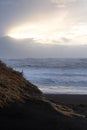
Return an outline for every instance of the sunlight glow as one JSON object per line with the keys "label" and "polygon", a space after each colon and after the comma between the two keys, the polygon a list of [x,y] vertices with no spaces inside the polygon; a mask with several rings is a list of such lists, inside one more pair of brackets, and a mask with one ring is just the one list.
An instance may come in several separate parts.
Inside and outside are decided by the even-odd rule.
{"label": "sunlight glow", "polygon": [[[46,21],[45,19],[40,21],[40,22],[33,23],[31,24],[27,23],[19,26],[11,27],[7,33],[8,36],[13,38],[16,39],[27,39],[25,38],[29,39],[28,38],[35,40],[35,42],[37,42],[47,44],[56,44],[54,43],[55,41],[58,45],[60,41],[61,42],[61,38],[66,36],[66,24],[68,24],[66,20],[67,11],[63,12],[60,13],[62,14],[58,14],[58,12],[56,12],[52,15],[48,17],[50,18],[47,17]],[[55,17],[58,15],[60,17]],[[63,44],[64,44],[64,43],[60,43]]]}
{"label": "sunlight glow", "polygon": [[52,41],[56,40],[56,41],[65,34],[63,33],[65,32],[61,32],[61,30],[60,32],[56,30],[58,28],[59,31],[60,29],[60,26],[56,28],[56,26],[52,26],[49,22],[49,24],[43,24],[29,25],[31,26],[27,25],[23,25],[19,27],[15,27],[15,28],[10,30],[7,35],[10,37],[14,38],[15,39],[24,39],[31,38],[38,42],[43,43],[52,43]]}
{"label": "sunlight glow", "polygon": [[[71,25],[67,26],[67,27],[66,29],[66,25],[65,21],[63,22],[62,16],[60,20],[55,22],[56,21],[52,21],[53,25],[50,23],[42,24],[38,24],[26,25],[28,24],[22,25],[19,27],[12,28],[8,33],[7,35],[12,38],[20,40],[21,39],[33,39],[35,42],[47,44],[51,44],[66,45],[78,45],[87,44],[86,42],[87,36],[87,32],[86,27],[87,29],[87,24],[85,23],[80,23],[76,25]],[[61,23],[61,27],[60,25]]]}

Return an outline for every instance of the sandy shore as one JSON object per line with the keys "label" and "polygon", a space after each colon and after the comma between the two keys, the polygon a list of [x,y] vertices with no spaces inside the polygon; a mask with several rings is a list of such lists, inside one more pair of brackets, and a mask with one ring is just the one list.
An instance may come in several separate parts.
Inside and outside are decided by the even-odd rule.
{"label": "sandy shore", "polygon": [[45,94],[47,98],[48,98],[53,101],[58,103],[71,104],[77,104],[75,105],[82,104],[87,105],[87,95],[75,95],[67,94],[69,95],[65,94]]}
{"label": "sandy shore", "polygon": [[87,118],[87,95],[74,95],[60,94],[45,94],[46,97],[50,100],[56,103],[64,105],[69,107],[75,111],[75,112],[86,116]]}

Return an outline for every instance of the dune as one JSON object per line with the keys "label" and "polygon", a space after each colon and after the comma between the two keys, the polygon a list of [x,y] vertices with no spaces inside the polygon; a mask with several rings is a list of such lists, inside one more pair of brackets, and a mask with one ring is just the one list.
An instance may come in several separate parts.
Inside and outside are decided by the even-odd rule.
{"label": "dune", "polygon": [[38,87],[34,85],[30,82],[25,79],[22,72],[18,72],[8,67],[3,63],[0,60],[0,129],[4,130],[5,129],[9,129],[14,130],[12,129],[19,130],[17,129],[26,130],[30,129],[45,130],[51,129],[54,130],[74,130],[78,129],[79,130],[83,130],[81,129],[87,130],[87,120],[85,116],[77,113],[72,109],[62,104],[60,104],[53,102],[46,97],[45,96],[38,88]]}

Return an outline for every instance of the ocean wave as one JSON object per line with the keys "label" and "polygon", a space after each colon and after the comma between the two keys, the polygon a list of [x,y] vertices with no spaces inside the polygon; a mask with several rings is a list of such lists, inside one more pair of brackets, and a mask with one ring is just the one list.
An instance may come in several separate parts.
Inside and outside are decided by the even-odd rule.
{"label": "ocean wave", "polygon": [[14,59],[16,60],[4,60],[7,64],[13,67],[18,67],[29,68],[27,67],[31,68],[29,67],[40,68],[54,68],[69,69],[74,69],[83,68],[87,68],[87,59],[18,59],[20,60],[16,59],[18,60]]}

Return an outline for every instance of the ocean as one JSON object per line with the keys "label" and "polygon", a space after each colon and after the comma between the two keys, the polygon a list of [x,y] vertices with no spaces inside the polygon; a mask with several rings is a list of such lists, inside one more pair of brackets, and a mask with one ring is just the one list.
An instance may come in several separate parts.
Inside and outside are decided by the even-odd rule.
{"label": "ocean", "polygon": [[22,72],[23,70],[23,74],[25,78],[34,84],[38,86],[40,90],[44,93],[62,94],[87,94],[87,59],[50,59],[52,58],[46,59],[38,59],[29,58],[25,59],[15,59],[3,60],[6,64],[16,70]]}

